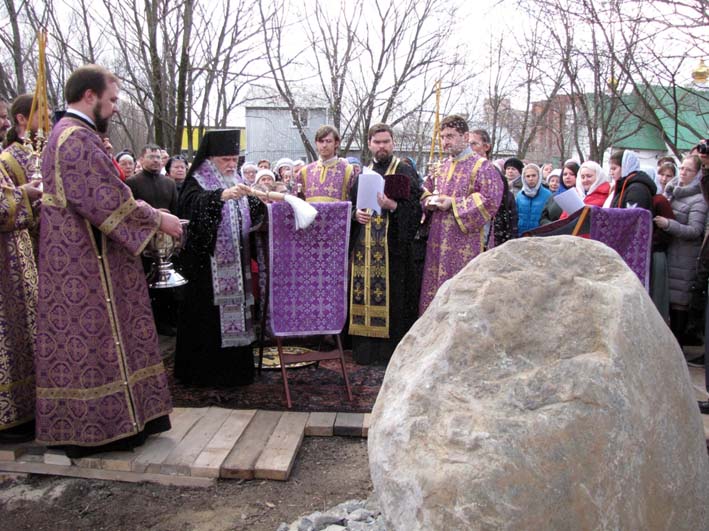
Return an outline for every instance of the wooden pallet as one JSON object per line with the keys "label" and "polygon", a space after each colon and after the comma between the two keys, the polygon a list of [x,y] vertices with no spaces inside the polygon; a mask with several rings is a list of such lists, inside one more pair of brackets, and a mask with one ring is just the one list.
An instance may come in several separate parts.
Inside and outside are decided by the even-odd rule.
{"label": "wooden pallet", "polygon": [[210,486],[219,478],[288,480],[304,436],[323,436],[342,435],[366,437],[369,424],[369,414],[331,413],[309,413],[251,410],[233,410],[211,407],[207,408],[176,408],[171,415],[172,430],[150,438],[133,452],[109,452],[72,460],[63,451],[49,450],[36,444],[0,445],[0,473],[31,473],[134,482],[150,482],[181,486]]}

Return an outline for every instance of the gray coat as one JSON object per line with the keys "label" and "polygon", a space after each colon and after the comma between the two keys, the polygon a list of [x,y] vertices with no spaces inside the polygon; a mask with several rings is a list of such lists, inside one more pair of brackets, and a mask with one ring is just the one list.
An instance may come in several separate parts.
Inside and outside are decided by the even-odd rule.
{"label": "gray coat", "polygon": [[666,231],[673,237],[667,250],[669,273],[670,301],[673,308],[686,310],[689,304],[691,284],[695,281],[697,272],[697,259],[703,240],[705,223],[707,216],[707,205],[702,195],[699,180],[685,186],[679,186],[678,177],[668,184],[665,193],[669,198],[675,216],[675,220],[669,220],[669,225]]}

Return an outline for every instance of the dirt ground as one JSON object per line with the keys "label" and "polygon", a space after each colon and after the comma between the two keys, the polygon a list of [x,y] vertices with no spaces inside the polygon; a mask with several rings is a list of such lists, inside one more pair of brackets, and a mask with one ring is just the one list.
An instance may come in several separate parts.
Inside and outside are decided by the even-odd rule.
{"label": "dirt ground", "polygon": [[0,485],[0,530],[63,531],[98,530],[215,531],[226,530],[275,531],[280,522],[290,522],[313,511],[328,509],[348,499],[366,499],[371,493],[366,439],[338,437],[306,437],[297,458],[290,480],[286,482],[254,480],[219,480],[213,488],[187,488],[34,475],[3,481]]}

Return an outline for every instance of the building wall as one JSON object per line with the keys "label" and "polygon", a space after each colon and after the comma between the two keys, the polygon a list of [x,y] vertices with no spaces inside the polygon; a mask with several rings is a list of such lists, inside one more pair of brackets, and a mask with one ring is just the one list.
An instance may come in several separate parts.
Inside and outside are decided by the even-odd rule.
{"label": "building wall", "polygon": [[[297,128],[293,125],[290,111],[286,108],[247,107],[245,115],[246,119],[247,141],[245,156],[247,161],[257,161],[261,159],[267,159],[274,163],[279,159],[283,157],[306,160],[306,151],[301,141]],[[306,129],[307,136],[314,144],[314,135],[318,127],[327,123],[327,111],[323,109],[308,109],[308,125]]]}

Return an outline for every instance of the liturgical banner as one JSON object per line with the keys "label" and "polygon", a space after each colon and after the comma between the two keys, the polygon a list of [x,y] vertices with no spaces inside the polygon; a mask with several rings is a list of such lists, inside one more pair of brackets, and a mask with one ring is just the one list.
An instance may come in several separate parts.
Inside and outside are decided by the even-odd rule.
{"label": "liturgical banner", "polygon": [[303,336],[325,334],[339,334],[344,326],[347,313],[348,250],[351,214],[351,202],[310,203],[319,211],[315,220],[307,229],[296,230],[292,207],[283,201],[269,205],[269,309],[272,331],[275,336]]}

